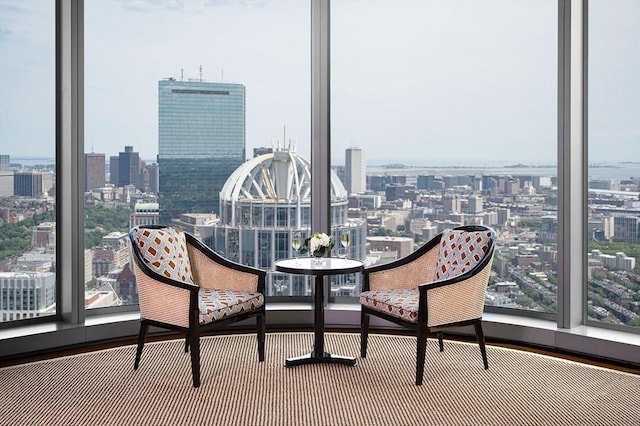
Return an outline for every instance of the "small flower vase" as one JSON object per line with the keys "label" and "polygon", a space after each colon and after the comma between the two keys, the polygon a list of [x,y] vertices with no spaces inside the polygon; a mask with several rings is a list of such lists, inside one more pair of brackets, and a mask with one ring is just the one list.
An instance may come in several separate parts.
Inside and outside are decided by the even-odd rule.
{"label": "small flower vase", "polygon": [[323,264],[323,258],[325,254],[325,250],[326,249],[322,248],[312,252],[313,259],[312,260],[312,264],[319,265]]}

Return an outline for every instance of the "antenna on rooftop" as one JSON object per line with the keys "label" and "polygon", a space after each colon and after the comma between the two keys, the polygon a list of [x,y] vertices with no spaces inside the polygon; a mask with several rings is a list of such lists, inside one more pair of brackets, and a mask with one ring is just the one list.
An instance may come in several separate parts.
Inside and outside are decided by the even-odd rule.
{"label": "antenna on rooftop", "polygon": [[181,68],[181,81],[184,81],[184,70],[185,69]]}
{"label": "antenna on rooftop", "polygon": [[222,68],[221,73],[221,83],[225,82],[224,81],[224,71]]}
{"label": "antenna on rooftop", "polygon": [[200,74],[200,79],[201,83],[203,81],[202,74],[203,68],[201,64],[199,68]]}

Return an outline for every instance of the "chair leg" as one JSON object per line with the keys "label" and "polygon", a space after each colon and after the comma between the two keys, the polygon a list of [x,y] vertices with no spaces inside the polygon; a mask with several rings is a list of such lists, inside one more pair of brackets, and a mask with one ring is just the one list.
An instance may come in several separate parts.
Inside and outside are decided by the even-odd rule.
{"label": "chair leg", "polygon": [[257,316],[257,332],[258,348],[259,362],[263,362],[265,358],[265,315],[266,314],[262,313]]}
{"label": "chair leg", "polygon": [[440,352],[442,352],[444,351],[443,334],[442,332],[437,332],[437,335],[439,344],[439,348]]}
{"label": "chair leg", "polygon": [[199,332],[194,330],[189,333],[190,343],[191,360],[191,364],[193,383],[193,387],[200,387],[200,351]]}
{"label": "chair leg", "polygon": [[189,352],[189,346],[190,340],[189,333],[186,333],[185,338],[184,352],[187,353]]}
{"label": "chair leg", "polygon": [[426,355],[427,338],[428,334],[428,328],[425,323],[419,322],[418,326],[417,341],[416,364],[416,385],[422,385],[424,372],[424,367]]}
{"label": "chair leg", "polygon": [[134,365],[134,369],[138,368],[142,353],[145,339],[146,335],[149,325],[145,320],[142,320],[140,325],[137,348],[135,360]]}
{"label": "chair leg", "polygon": [[368,340],[368,334],[370,315],[361,310],[361,357],[366,359]]}
{"label": "chair leg", "polygon": [[485,369],[489,369],[484,337],[482,323],[479,319],[474,325],[475,330],[481,353],[484,366]]}

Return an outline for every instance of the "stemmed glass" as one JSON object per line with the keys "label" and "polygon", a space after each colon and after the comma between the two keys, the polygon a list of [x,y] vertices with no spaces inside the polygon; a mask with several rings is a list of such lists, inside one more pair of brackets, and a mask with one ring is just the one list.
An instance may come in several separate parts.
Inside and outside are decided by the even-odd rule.
{"label": "stemmed glass", "polygon": [[302,238],[301,233],[297,232],[293,234],[291,242],[292,246],[292,247],[295,251],[295,254],[296,264],[299,264],[298,258],[299,250],[301,246],[302,242]]}
{"label": "stemmed glass", "polygon": [[345,260],[349,259],[348,258],[348,248],[350,244],[350,234],[347,230],[347,232],[343,232],[341,235],[341,244],[345,249]]}

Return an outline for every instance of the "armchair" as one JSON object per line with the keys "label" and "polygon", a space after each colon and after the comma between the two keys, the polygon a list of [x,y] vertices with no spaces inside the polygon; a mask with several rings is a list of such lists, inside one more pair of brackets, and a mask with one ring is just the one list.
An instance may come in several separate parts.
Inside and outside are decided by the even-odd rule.
{"label": "armchair", "polygon": [[482,322],[485,295],[493,258],[496,235],[492,229],[484,226],[462,226],[442,232],[410,255],[389,263],[365,268],[364,273],[363,291],[359,298],[361,306],[361,357],[366,358],[370,315],[379,317],[415,331],[417,335],[416,370],[415,385],[422,385],[426,351],[427,335],[431,332],[437,332],[440,351],[444,350],[442,329],[473,325],[481,353],[484,368],[488,369]]}
{"label": "armchair", "polygon": [[231,323],[256,316],[257,326],[258,359],[264,361],[265,354],[265,306],[264,291],[266,272],[261,270],[232,262],[215,253],[193,236],[174,228],[154,225],[134,227],[129,232],[133,262],[132,263],[138,286],[140,313],[140,327],[134,369],[138,369],[149,325],[177,331],[185,334],[185,353],[190,351],[193,386],[200,387],[200,334],[215,326]]}

